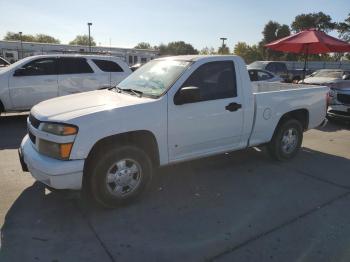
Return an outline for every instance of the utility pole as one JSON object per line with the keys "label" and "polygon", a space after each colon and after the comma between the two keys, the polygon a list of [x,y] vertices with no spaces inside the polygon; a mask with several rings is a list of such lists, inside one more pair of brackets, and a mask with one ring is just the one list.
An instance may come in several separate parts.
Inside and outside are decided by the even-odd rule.
{"label": "utility pole", "polygon": [[22,36],[22,32],[19,32],[20,39],[21,51],[21,59],[22,59],[24,55],[23,50],[23,45]]}
{"label": "utility pole", "polygon": [[222,40],[222,48],[221,52],[223,55],[223,51],[226,45],[225,44],[225,40],[226,42],[227,38],[223,37],[219,39]]}
{"label": "utility pole", "polygon": [[91,54],[91,41],[90,30],[90,26],[93,24],[90,22],[87,23],[88,27],[88,31],[89,45],[89,51]]}

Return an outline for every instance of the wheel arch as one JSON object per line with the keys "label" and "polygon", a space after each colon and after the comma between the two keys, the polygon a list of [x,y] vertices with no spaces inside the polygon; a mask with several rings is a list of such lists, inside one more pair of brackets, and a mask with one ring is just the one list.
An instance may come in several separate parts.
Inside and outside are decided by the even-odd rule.
{"label": "wheel arch", "polygon": [[84,165],[84,174],[86,173],[85,171],[92,159],[94,158],[95,154],[99,154],[102,150],[110,148],[115,146],[128,145],[132,145],[136,146],[146,152],[146,153],[151,159],[153,165],[158,167],[160,163],[159,154],[159,148],[157,140],[155,136],[151,131],[145,130],[138,130],[136,131],[127,132],[109,136],[101,139],[95,143],[89,152]]}
{"label": "wheel arch", "polygon": [[302,125],[303,129],[303,131],[306,131],[308,129],[309,123],[309,112],[307,109],[303,108],[302,109],[298,109],[291,111],[287,112],[281,116],[275,128],[274,133],[272,137],[275,135],[279,127],[285,122],[290,119],[294,119],[299,121]]}

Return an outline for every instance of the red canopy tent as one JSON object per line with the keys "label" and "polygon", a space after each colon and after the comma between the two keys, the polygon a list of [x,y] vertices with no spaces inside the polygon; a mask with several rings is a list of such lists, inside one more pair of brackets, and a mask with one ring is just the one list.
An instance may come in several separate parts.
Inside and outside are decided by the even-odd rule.
{"label": "red canopy tent", "polygon": [[265,45],[265,47],[269,48],[276,51],[289,52],[303,54],[305,54],[304,75],[305,76],[307,58],[309,54],[316,54],[336,52],[350,52],[350,44],[346,42],[330,36],[323,32],[315,29],[310,29],[299,32],[293,35],[288,36]]}

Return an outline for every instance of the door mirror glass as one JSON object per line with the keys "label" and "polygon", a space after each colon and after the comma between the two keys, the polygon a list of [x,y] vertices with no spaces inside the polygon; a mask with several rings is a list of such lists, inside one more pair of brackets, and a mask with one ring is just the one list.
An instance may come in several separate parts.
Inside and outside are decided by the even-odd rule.
{"label": "door mirror glass", "polygon": [[15,70],[14,75],[15,76],[24,76],[26,71],[26,69],[24,68],[19,68]]}
{"label": "door mirror glass", "polygon": [[174,101],[175,105],[182,105],[182,104],[198,102],[200,101],[200,89],[197,87],[192,86],[188,87],[182,87],[176,94],[174,98]]}

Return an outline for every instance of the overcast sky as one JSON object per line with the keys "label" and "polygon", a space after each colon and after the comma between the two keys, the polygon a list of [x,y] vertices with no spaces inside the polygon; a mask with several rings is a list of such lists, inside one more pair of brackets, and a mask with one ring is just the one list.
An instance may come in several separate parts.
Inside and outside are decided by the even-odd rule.
{"label": "overcast sky", "polygon": [[343,21],[350,11],[349,0],[319,0],[315,1],[299,0],[290,1],[254,0],[216,0],[134,0],[130,1],[110,0],[106,1],[74,0],[69,1],[63,0],[58,1],[36,0],[27,1],[23,0],[0,0],[1,13],[0,36],[1,40],[7,31],[17,32],[21,31],[25,34],[45,33],[60,39],[62,43],[68,43],[78,34],[87,34],[87,22],[93,22],[91,29],[92,34],[97,44],[109,46],[110,42],[112,46],[121,47],[133,47],[139,42],[144,41],[154,45],[171,41],[183,40],[192,44],[198,49],[208,45],[217,48],[220,44],[219,37],[227,37],[230,49],[239,41],[244,41],[250,44],[256,43],[262,39],[261,32],[265,24],[270,20],[290,25],[296,15],[303,13],[316,12],[321,11],[331,16],[334,21]]}

